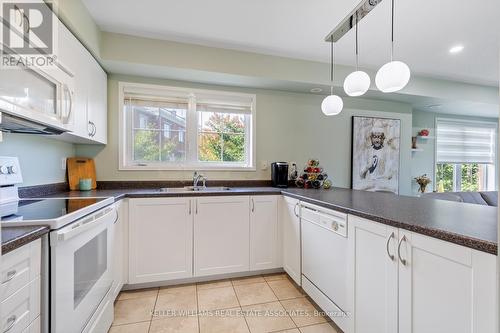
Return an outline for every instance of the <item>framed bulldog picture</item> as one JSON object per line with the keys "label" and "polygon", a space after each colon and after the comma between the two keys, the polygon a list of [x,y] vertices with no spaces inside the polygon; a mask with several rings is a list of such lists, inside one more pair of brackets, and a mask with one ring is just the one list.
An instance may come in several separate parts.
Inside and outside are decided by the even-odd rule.
{"label": "framed bulldog picture", "polygon": [[378,192],[390,192],[398,194],[399,188],[400,148],[400,139],[401,121],[397,119],[378,118],[357,116],[353,116],[352,123],[352,162],[351,187],[354,189]]}

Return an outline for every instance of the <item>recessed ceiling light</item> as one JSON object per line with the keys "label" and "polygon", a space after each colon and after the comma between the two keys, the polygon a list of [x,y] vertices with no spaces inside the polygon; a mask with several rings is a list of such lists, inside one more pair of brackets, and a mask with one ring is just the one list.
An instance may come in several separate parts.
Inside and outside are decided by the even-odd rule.
{"label": "recessed ceiling light", "polygon": [[460,52],[463,51],[464,47],[463,45],[458,45],[451,47],[449,50],[449,51],[451,54],[455,54]]}
{"label": "recessed ceiling light", "polygon": [[312,93],[319,93],[323,91],[323,89],[321,88],[313,88],[309,91]]}

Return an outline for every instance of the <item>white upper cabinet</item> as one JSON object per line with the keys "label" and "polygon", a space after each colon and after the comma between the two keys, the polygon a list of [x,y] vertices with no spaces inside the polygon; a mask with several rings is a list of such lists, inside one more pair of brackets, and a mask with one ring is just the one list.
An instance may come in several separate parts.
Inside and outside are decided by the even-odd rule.
{"label": "white upper cabinet", "polygon": [[279,215],[282,232],[283,242],[282,254],[283,258],[283,268],[298,285],[301,285],[301,255],[300,232],[300,209],[299,200],[287,197],[283,197],[280,201],[280,208]]}
{"label": "white upper cabinet", "polygon": [[280,267],[279,259],[278,212],[278,202],[279,196],[263,195],[261,196],[254,196],[250,197],[250,270],[257,270],[270,269]]}
{"label": "white upper cabinet", "polygon": [[90,53],[66,27],[63,23],[59,22],[58,27],[58,61],[62,67],[71,73],[74,77],[73,111],[72,117],[73,123],[72,132],[66,133],[60,136],[61,139],[77,143],[90,143],[107,144],[107,75],[95,59]]}
{"label": "white upper cabinet", "polygon": [[397,276],[398,272],[397,253],[397,229],[354,216],[348,215],[348,222],[348,260],[351,264],[348,271],[348,276],[351,299],[349,308],[352,312],[349,332],[364,333],[378,332],[391,333],[397,333],[398,299],[398,286]]}
{"label": "white upper cabinet", "polygon": [[188,198],[140,198],[129,200],[129,283],[144,283],[192,277],[193,237],[192,199]]}
{"label": "white upper cabinet", "polygon": [[497,309],[496,300],[496,257],[492,255],[454,244],[418,234],[400,230],[399,289],[399,333],[440,333],[444,332],[465,333],[491,333],[496,332]]}
{"label": "white upper cabinet", "polygon": [[249,271],[249,196],[221,196],[219,197],[199,197],[195,199],[194,216],[194,256],[195,276],[201,276]]}

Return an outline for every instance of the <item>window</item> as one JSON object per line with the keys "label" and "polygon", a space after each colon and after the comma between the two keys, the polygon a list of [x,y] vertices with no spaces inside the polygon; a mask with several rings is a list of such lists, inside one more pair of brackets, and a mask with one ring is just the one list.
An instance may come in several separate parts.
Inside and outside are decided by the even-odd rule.
{"label": "window", "polygon": [[437,118],[436,123],[437,132],[436,151],[436,189],[438,192],[459,191],[478,191],[493,190],[496,188],[495,171],[495,166],[497,158],[496,151],[497,124],[488,122],[478,122],[450,119]]}
{"label": "window", "polygon": [[198,90],[128,83],[120,83],[120,98],[121,108],[120,121],[121,127],[120,169],[189,169],[242,169],[255,170],[254,147],[255,95],[232,93],[216,91]]}

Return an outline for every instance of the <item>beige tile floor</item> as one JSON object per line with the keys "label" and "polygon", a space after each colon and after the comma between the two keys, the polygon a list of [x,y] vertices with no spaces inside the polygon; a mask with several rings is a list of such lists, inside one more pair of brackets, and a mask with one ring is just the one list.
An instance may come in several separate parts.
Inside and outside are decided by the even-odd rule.
{"label": "beige tile floor", "polygon": [[325,317],[320,314],[316,305],[283,273],[202,283],[122,292],[115,304],[115,319],[109,333],[248,333],[275,332],[298,333],[342,333],[339,329]]}

